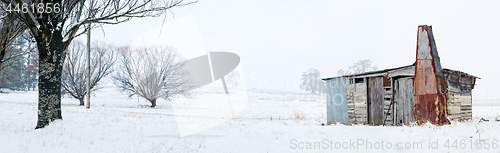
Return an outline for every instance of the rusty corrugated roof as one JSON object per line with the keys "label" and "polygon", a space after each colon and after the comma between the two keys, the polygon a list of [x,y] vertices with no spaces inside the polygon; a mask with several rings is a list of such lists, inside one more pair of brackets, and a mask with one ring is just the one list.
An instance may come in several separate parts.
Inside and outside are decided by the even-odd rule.
{"label": "rusty corrugated roof", "polygon": [[443,71],[446,72],[446,71],[451,72],[457,72],[463,75],[465,75],[476,78],[481,79],[480,77],[466,73],[458,70],[449,69],[447,68],[443,68]]}

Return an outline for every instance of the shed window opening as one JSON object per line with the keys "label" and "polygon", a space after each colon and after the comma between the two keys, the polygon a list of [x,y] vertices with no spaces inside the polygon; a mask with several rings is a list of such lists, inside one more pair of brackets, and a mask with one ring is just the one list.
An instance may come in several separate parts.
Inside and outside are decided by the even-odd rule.
{"label": "shed window opening", "polygon": [[362,78],[356,78],[354,79],[355,83],[364,83],[364,79]]}

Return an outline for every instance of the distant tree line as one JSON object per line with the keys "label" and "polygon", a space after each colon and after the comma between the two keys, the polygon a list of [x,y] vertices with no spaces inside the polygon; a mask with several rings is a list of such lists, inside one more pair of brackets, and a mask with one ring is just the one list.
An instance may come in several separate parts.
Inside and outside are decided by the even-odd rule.
{"label": "distant tree line", "polygon": [[[35,48],[33,43],[29,40],[21,36],[15,38],[6,43],[6,37],[0,36],[6,44],[1,51],[0,66],[0,89],[7,89],[17,91],[24,91],[35,90],[38,78],[38,56]],[[5,34],[5,30],[1,28],[2,34]]]}

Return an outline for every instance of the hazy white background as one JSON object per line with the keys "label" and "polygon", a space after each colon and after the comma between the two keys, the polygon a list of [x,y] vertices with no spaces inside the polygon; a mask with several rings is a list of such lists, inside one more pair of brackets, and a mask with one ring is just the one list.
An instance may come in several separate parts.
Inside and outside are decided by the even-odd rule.
{"label": "hazy white background", "polygon": [[[119,25],[107,25],[100,29],[93,30],[93,40],[102,40],[119,45],[128,45],[144,33],[162,25],[163,21],[170,23],[187,16],[195,16],[206,51],[225,51],[237,53],[241,58],[246,77],[248,88],[299,91],[300,74],[310,68],[317,68],[324,78],[337,75],[337,71],[363,59],[370,59],[379,69],[392,68],[414,63],[415,59],[417,26],[423,24],[432,25],[443,68],[455,69],[481,77],[473,91],[473,99],[498,99],[500,90],[496,87],[500,86],[498,67],[499,60],[500,24],[499,20],[500,10],[500,2],[494,1],[364,1],[308,1],[288,0],[266,1],[262,0],[248,1],[201,0],[192,6],[175,8],[165,16],[158,18],[135,19]],[[181,34],[174,37],[188,37]],[[158,32],[158,37],[166,34]]]}

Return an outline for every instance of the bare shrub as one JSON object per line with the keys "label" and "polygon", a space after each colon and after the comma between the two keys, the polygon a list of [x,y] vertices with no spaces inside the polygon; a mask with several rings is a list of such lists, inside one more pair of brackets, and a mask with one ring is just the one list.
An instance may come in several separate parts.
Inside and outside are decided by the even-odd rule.
{"label": "bare shrub", "polygon": [[304,115],[305,114],[296,110],[294,110],[294,119],[297,120],[303,120],[307,117]]}
{"label": "bare shrub", "polygon": [[116,76],[113,77],[115,85],[119,87],[124,92],[128,93],[129,97],[136,95],[142,97],[151,102],[151,107],[155,107],[157,98],[164,98],[168,100],[170,96],[178,94],[186,95],[189,90],[193,88],[190,82],[189,74],[183,70],[184,62],[179,59],[175,50],[171,47],[152,47],[145,49],[132,49],[127,47],[120,49],[121,63],[120,69]]}
{"label": "bare shrub", "polygon": [[[62,75],[62,81],[63,93],[69,95],[74,98],[79,100],[81,106],[85,105],[84,104],[84,98],[87,92],[86,87],[87,74],[86,67],[86,44],[78,41],[74,41],[67,49],[67,55],[66,60],[64,64]],[[108,75],[113,72],[112,67],[116,61],[114,57],[114,48],[105,44],[93,43],[93,47],[91,48],[90,81],[90,89],[91,93],[102,88],[99,83],[102,79]]]}

